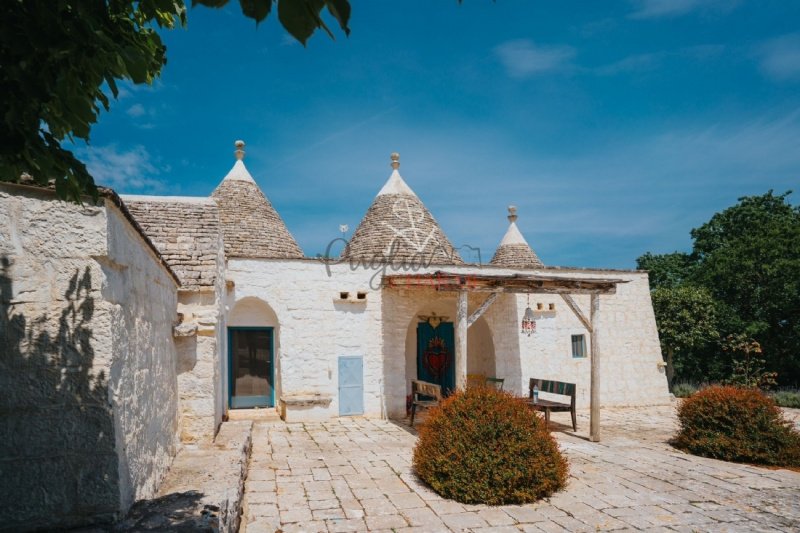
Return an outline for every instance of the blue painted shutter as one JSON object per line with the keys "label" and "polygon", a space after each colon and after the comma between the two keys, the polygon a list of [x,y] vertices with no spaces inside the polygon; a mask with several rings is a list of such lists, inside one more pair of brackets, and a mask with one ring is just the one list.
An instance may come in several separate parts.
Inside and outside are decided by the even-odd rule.
{"label": "blue painted shutter", "polygon": [[340,416],[353,415],[360,415],[364,413],[363,400],[363,358],[360,356],[340,356],[338,365],[339,387],[339,412]]}

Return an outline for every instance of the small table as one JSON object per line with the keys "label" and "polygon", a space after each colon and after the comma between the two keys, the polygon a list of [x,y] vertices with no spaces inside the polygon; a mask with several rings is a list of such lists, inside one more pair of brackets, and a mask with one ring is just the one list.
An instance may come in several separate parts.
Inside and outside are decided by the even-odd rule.
{"label": "small table", "polygon": [[526,404],[533,408],[534,410],[542,412],[545,414],[546,428],[549,428],[550,415],[551,411],[570,411],[572,407],[568,404],[539,398],[535,403],[533,399],[524,399]]}

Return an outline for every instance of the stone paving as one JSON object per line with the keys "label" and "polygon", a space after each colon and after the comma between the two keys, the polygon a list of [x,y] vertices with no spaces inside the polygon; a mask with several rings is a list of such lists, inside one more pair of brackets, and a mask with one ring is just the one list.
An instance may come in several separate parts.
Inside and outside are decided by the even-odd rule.
{"label": "stone paving", "polygon": [[[606,409],[603,413],[602,443],[587,441],[588,413],[579,414],[577,435],[567,431],[568,416],[554,415],[555,434],[570,463],[571,474],[567,488],[548,500],[529,505],[498,506],[466,505],[442,499],[419,482],[409,468],[415,436],[405,422],[348,418],[313,424],[256,423],[253,432],[253,446],[245,492],[243,530],[248,533],[281,531],[426,531],[534,531],[538,532],[616,530],[680,531],[800,531],[800,473],[728,463],[686,455],[665,444],[675,428],[674,406],[628,409]],[[800,410],[788,411],[789,416],[800,425]]]}

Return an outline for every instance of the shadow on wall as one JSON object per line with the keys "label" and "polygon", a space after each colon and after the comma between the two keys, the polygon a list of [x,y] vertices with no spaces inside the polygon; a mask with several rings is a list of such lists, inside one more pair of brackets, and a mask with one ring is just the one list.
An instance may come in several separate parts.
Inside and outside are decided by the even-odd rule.
{"label": "shadow on wall", "polygon": [[62,296],[45,302],[14,301],[13,286],[15,272],[12,260],[3,254],[0,258],[0,404],[0,531],[18,531],[112,521],[119,507],[119,485],[112,413],[108,399],[107,378],[104,372],[92,373],[95,355],[91,325],[95,310],[91,273],[89,267],[72,275]]}

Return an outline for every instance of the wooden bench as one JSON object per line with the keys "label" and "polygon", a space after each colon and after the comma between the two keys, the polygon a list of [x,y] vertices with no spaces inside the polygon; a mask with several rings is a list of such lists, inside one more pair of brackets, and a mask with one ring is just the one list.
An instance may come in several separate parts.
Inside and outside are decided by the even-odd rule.
{"label": "wooden bench", "polygon": [[437,406],[441,402],[442,398],[441,386],[436,384],[418,380],[412,380],[412,395],[411,416],[410,425],[413,426],[417,407],[427,408]]}
{"label": "wooden bench", "polygon": [[[572,383],[568,383],[550,380],[546,380],[535,378],[531,378],[529,384],[529,398],[527,403],[534,409],[545,413],[546,427],[549,427],[550,412],[563,412],[570,411],[572,420],[573,431],[577,431],[576,418],[576,385]],[[565,396],[570,396],[570,404],[540,398],[534,404],[534,387],[538,387],[539,393],[543,392]]]}

